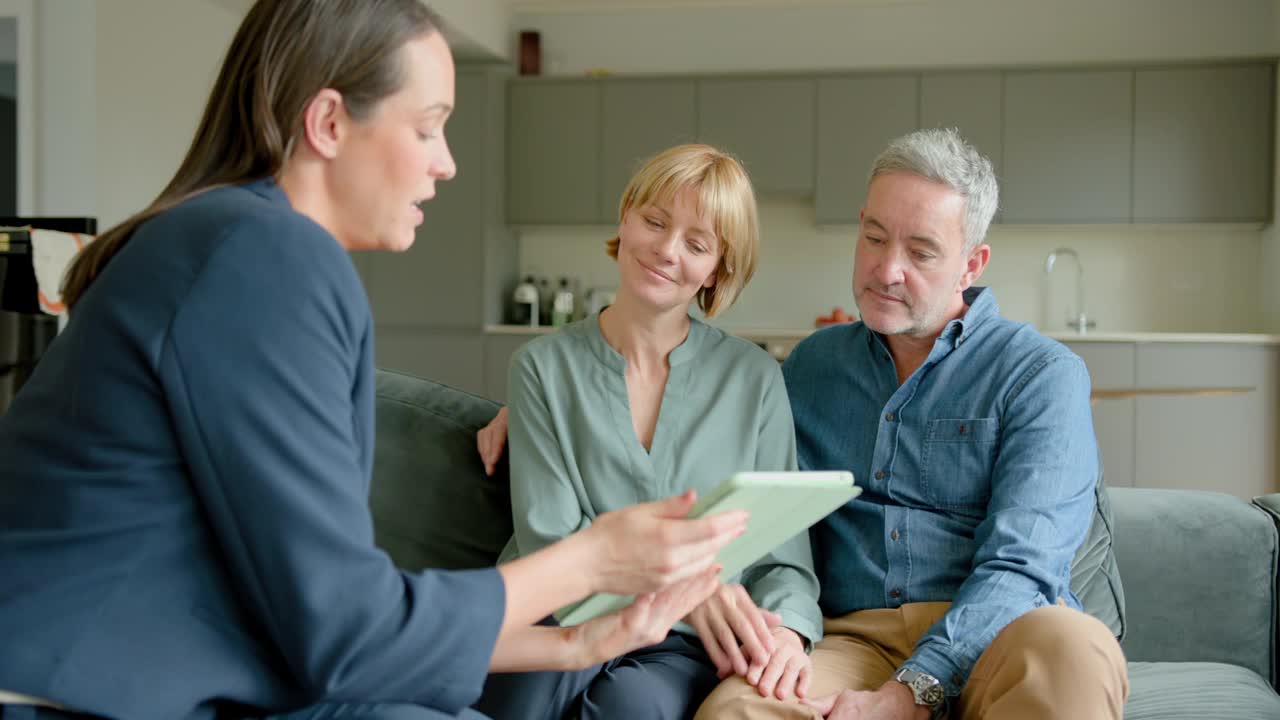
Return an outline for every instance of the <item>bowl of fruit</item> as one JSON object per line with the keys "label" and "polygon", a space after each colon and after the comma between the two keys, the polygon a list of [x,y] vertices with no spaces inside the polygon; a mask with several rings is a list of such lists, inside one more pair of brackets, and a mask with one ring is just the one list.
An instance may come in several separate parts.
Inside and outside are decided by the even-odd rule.
{"label": "bowl of fruit", "polygon": [[829,315],[824,315],[818,316],[815,320],[815,327],[819,328],[834,325],[856,322],[858,319],[856,316],[848,314],[842,307],[835,307]]}

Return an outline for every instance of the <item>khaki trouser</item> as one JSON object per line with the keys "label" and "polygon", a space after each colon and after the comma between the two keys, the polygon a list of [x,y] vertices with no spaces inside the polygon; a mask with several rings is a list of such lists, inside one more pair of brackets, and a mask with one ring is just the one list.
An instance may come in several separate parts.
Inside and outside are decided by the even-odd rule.
{"label": "khaki trouser", "polygon": [[[950,718],[965,720],[1120,719],[1129,690],[1125,660],[1117,641],[1103,623],[1083,613],[1061,606],[1042,607],[1020,617],[1000,632],[973,668],[958,703],[952,703]],[[815,646],[809,697],[819,697],[844,689],[875,690],[889,680],[893,672],[911,655],[918,640],[949,608],[949,603],[910,603],[898,609],[873,609],[825,620],[823,640]],[[785,702],[763,697],[740,677],[736,676],[723,681],[701,706],[695,720],[747,719],[812,720],[822,716],[793,698]]]}

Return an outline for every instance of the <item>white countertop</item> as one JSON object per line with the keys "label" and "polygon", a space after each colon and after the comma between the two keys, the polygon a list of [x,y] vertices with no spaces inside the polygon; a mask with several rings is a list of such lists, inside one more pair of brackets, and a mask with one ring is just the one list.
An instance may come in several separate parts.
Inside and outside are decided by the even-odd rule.
{"label": "white countertop", "polygon": [[[1045,335],[1062,342],[1157,343],[1202,343],[1280,345],[1280,335],[1269,334],[1220,333],[1109,332],[1091,332],[1084,334],[1069,332],[1050,332]],[[815,328],[744,328],[724,327],[725,331],[751,340],[798,341],[813,333]],[[485,325],[484,330],[485,334],[504,335],[536,335],[550,333],[554,329],[545,326],[533,327],[518,325]]]}

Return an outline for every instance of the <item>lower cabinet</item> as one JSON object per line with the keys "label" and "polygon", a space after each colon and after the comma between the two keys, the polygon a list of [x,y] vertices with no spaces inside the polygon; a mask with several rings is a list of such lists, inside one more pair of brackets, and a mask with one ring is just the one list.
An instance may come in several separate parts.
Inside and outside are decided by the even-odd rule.
{"label": "lower cabinet", "polygon": [[1108,484],[1114,486],[1214,490],[1245,498],[1280,491],[1280,351],[1280,346],[1214,343],[1139,343],[1073,342],[1067,344],[1086,361],[1095,389],[1140,388],[1144,389],[1241,388],[1246,392],[1220,395],[1153,395],[1127,399],[1099,399],[1094,405],[1094,420]]}
{"label": "lower cabinet", "polygon": [[531,335],[486,335],[484,339],[485,347],[485,354],[483,367],[485,387],[484,395],[497,402],[507,404],[507,377],[510,359],[516,350],[535,336]]}
{"label": "lower cabinet", "polygon": [[487,395],[485,364],[485,337],[478,332],[454,332],[436,331],[413,328],[394,328],[380,327],[376,329],[375,352],[375,365],[381,369],[393,370],[425,378],[482,396]]}
{"label": "lower cabinet", "polygon": [[[1132,399],[1103,399],[1095,401],[1092,407],[1095,434],[1097,438],[1106,483],[1113,487],[1133,487],[1135,482],[1135,422],[1136,402]],[[1073,343],[1068,346],[1086,362],[1093,389],[1114,389],[1135,387],[1135,345],[1130,343]]]}

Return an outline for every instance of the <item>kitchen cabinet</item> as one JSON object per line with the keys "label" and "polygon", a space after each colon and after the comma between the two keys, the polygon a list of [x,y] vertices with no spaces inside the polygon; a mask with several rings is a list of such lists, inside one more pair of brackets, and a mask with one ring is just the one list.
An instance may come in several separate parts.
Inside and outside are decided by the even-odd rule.
{"label": "kitchen cabinet", "polygon": [[[1134,485],[1136,399],[1116,399],[1097,400],[1092,407],[1093,422],[1106,483],[1112,487],[1130,487]],[[1131,343],[1070,342],[1067,346],[1083,359],[1088,368],[1092,389],[1113,389],[1132,388],[1136,386],[1135,345]]]}
{"label": "kitchen cabinet", "polygon": [[1275,126],[1273,109],[1274,79],[1272,64],[1257,64],[1137,70],[1135,79],[1134,180],[1134,222],[1266,222],[1271,216],[1273,161],[1272,149]]}
{"label": "kitchen cabinet", "polygon": [[623,191],[642,161],[671,146],[695,141],[697,136],[696,93],[695,80],[605,80],[601,85],[602,98],[598,221],[604,224],[617,224],[619,202]]}
{"label": "kitchen cabinet", "polygon": [[487,389],[485,373],[485,337],[478,333],[450,333],[443,331],[426,333],[396,328],[380,328],[375,347],[375,363],[378,368],[390,369],[422,377],[478,395],[484,395]]}
{"label": "kitchen cabinet", "polygon": [[915,75],[865,75],[822,78],[817,83],[817,148],[815,191],[815,217],[819,224],[857,223],[866,196],[867,178],[873,161],[891,140],[919,127],[919,77]]}
{"label": "kitchen cabinet", "polygon": [[[920,128],[956,127],[962,136],[992,162],[997,178],[1003,178],[1003,75],[997,71],[981,72],[937,72],[925,73],[920,80]],[[995,220],[999,223],[1001,216],[998,210]]]}
{"label": "kitchen cabinet", "polygon": [[510,359],[517,349],[537,335],[516,335],[493,334],[485,336],[484,384],[484,396],[502,404],[507,403],[507,381]]}
{"label": "kitchen cabinet", "polygon": [[496,67],[463,65],[457,70],[455,115],[448,125],[448,141],[460,171],[455,179],[437,184],[437,198],[424,205],[425,221],[418,229],[414,246],[401,254],[381,251],[351,253],[369,297],[375,329],[375,363],[380,367],[404,371],[481,394],[485,391],[483,325],[502,321],[501,300],[506,288],[515,282],[516,238],[503,223],[506,72]]}
{"label": "kitchen cabinet", "polygon": [[590,80],[537,80],[509,84],[508,131],[508,204],[506,217],[510,224],[590,224],[598,222],[601,197],[599,180],[601,93],[599,82]]}
{"label": "kitchen cabinet", "polygon": [[1209,489],[1223,491],[1245,498],[1280,490],[1280,472],[1276,439],[1280,434],[1280,347],[1272,345],[1180,344],[1138,344],[1136,351],[1136,378],[1141,387],[1254,387],[1252,393],[1218,396],[1162,396],[1137,398],[1135,425],[1136,487]]}
{"label": "kitchen cabinet", "polygon": [[1133,113],[1133,72],[1129,70],[1010,71],[1005,73],[1002,199],[1004,223],[1129,223],[1131,216]]}
{"label": "kitchen cabinet", "polygon": [[728,151],[742,160],[758,194],[767,196],[808,197],[814,193],[814,105],[815,81],[811,78],[701,79],[698,84],[698,139]]}

